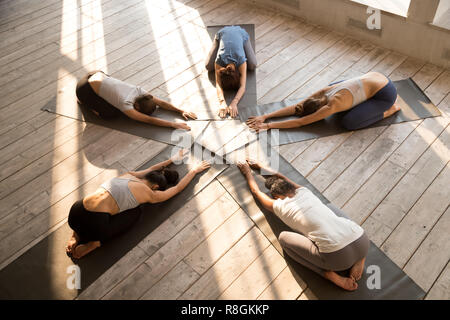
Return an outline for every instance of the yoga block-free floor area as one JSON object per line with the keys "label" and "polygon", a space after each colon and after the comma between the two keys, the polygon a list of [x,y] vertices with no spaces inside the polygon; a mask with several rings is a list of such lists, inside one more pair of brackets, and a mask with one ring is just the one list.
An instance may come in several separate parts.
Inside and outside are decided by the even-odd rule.
{"label": "yoga block-free floor area", "polygon": [[[279,153],[325,197],[365,229],[371,241],[426,293],[424,299],[450,299],[450,187],[450,70],[266,9],[235,0],[141,0],[33,1],[17,0],[0,2],[2,43],[0,50],[0,109],[0,272],[46,245],[46,261],[56,261],[46,269],[51,283],[53,274],[61,275],[57,261],[61,246],[45,239],[60,239],[61,228],[65,228],[70,206],[109,178],[140,167],[165,150],[168,144],[40,110],[50,104],[56,104],[56,108],[78,108],[74,89],[78,79],[88,71],[100,69],[117,78],[143,87],[154,95],[184,107],[195,106],[214,113],[218,107],[216,94],[204,66],[204,59],[212,43],[206,26],[230,24],[255,24],[257,105],[306,96],[332,82],[372,71],[381,72],[395,81],[411,78],[439,110],[441,116],[342,133],[279,146]],[[264,214],[253,218],[238,204],[219,179],[215,178],[206,187],[191,197],[166,219],[162,220],[134,245],[108,261],[108,268],[96,267],[96,274],[87,287],[64,296],[81,299],[316,299],[314,288],[307,285],[308,281],[295,275],[262,221]],[[207,141],[212,146],[223,146],[220,136],[211,134]],[[61,290],[54,282],[45,287],[49,296]],[[232,122],[215,125],[234,127]]]}

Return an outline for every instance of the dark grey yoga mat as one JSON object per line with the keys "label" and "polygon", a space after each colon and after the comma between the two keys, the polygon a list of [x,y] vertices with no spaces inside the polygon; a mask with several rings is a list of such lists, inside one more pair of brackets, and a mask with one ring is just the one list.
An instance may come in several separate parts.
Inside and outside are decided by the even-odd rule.
{"label": "dark grey yoga mat", "polygon": [[[238,105],[238,109],[239,113],[247,108],[257,105],[256,78],[256,72],[254,71],[247,70],[246,90],[244,95],[241,99]],[[255,50],[255,31],[254,24],[240,24],[238,25],[248,32],[253,49]],[[211,39],[214,39],[215,35],[219,30],[226,25],[218,25],[216,26],[208,26],[207,29]],[[224,91],[224,97],[228,105],[235,98],[236,91]],[[209,113],[214,120],[221,120],[221,118],[217,116],[219,109],[219,105],[217,102],[217,106],[211,106],[211,110],[215,110]],[[211,83],[211,85],[215,87],[215,73],[210,71],[208,75]]]}
{"label": "dark grey yoga mat", "polygon": [[[176,145],[181,141],[176,139],[184,139],[183,136],[192,138],[191,142],[195,140],[207,125],[208,121],[186,121],[187,125],[191,127],[191,131],[177,130],[180,134],[175,137],[171,135],[176,131],[171,128],[156,126],[136,121],[129,118],[123,114],[116,118],[106,120],[101,118],[96,115],[88,108],[82,105],[78,104],[78,108],[71,104],[60,104],[57,108],[56,98],[52,98],[41,110],[57,114],[78,120],[91,123],[145,138],[169,144]],[[183,122],[184,120],[179,114],[158,108],[153,115],[166,120],[171,121]]]}
{"label": "dark grey yoga mat", "polygon": [[[437,108],[415,83],[412,79],[407,79],[393,82],[397,88],[399,98],[398,103],[402,110],[392,116],[374,124],[371,127],[385,126],[390,124],[427,118],[432,117],[440,116],[441,114]],[[278,145],[282,145],[306,140],[328,136],[348,132],[345,128],[340,125],[340,121],[341,115],[337,114],[318,122],[299,128],[279,130],[279,141]],[[248,107],[239,112],[241,121],[245,121],[251,116],[256,116],[266,114],[297,103],[303,99],[299,98],[257,106],[253,105]],[[289,117],[270,119],[269,122],[293,119],[298,119],[298,117],[293,116]]]}
{"label": "dark grey yoga mat", "polygon": [[[146,204],[141,206],[142,214],[140,221],[133,226],[131,230],[117,238],[105,244],[80,260],[74,262],[65,254],[65,246],[72,232],[67,223],[42,240],[10,264],[0,271],[0,299],[71,299],[75,298],[92,283],[171,215],[213,181],[228,165],[222,164],[213,164],[209,170],[195,177],[193,181],[182,192],[166,202],[158,204]],[[66,273],[67,267],[77,263],[81,270],[81,290],[69,290],[66,286],[66,282],[69,275]],[[174,147],[169,146],[158,155],[143,165],[142,169],[169,158]],[[188,169],[186,164],[176,165],[181,177],[185,175]],[[193,148],[204,151],[201,146],[194,144]]]}
{"label": "dark grey yoga mat", "polygon": [[[339,288],[327,280],[291,259],[288,255],[284,254],[289,267],[293,273],[303,279],[317,298],[321,300],[338,300],[349,299],[362,300],[385,299],[422,299],[426,293],[416,284],[393,262],[375,245],[371,243],[365,266],[365,271],[363,277],[359,282],[359,288],[353,292],[348,292]],[[253,219],[260,229],[282,254],[282,250],[277,240],[278,235],[283,231],[290,230],[281,220],[258,204],[250,192],[246,181],[236,166],[231,166],[217,178],[224,187],[240,205],[243,210]],[[333,205],[305,178],[287,161],[282,157],[278,155],[280,172],[297,183],[308,188],[334,211],[338,216],[345,216],[342,211]],[[380,289],[369,289],[366,284],[368,278],[367,267],[372,265],[380,267],[381,281]],[[264,186],[264,178],[257,174],[256,180],[261,190],[268,191]],[[272,148],[271,152],[275,152],[276,157],[276,152]]]}

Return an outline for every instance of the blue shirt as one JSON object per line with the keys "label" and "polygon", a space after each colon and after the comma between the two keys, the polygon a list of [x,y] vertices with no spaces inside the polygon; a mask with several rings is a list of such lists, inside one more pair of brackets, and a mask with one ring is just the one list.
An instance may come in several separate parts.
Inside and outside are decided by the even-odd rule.
{"label": "blue shirt", "polygon": [[249,39],[249,35],[244,29],[239,26],[227,26],[217,31],[216,38],[219,42],[219,47],[217,55],[215,62],[221,66],[225,67],[227,64],[234,63],[238,67],[247,60],[245,53],[244,47],[244,43]]}

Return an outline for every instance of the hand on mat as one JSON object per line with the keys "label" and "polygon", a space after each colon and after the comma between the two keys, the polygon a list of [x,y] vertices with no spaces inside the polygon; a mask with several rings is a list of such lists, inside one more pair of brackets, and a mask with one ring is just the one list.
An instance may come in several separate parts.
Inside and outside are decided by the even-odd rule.
{"label": "hand on mat", "polygon": [[189,149],[180,149],[175,155],[170,158],[172,162],[173,163],[177,164],[182,162],[183,159],[188,155],[189,151]]}
{"label": "hand on mat", "polygon": [[238,114],[238,110],[237,105],[235,102],[232,102],[228,108],[230,116],[233,118],[236,118]]}
{"label": "hand on mat", "polygon": [[261,132],[264,131],[269,130],[269,126],[268,123],[259,123],[255,124],[251,124],[249,125],[250,129],[257,132]]}
{"label": "hand on mat", "polygon": [[238,162],[237,165],[243,175],[246,176],[251,175],[251,169],[248,163],[246,162]]}
{"label": "hand on mat", "polygon": [[183,118],[186,120],[187,120],[191,119],[196,120],[197,118],[196,114],[192,112],[187,112],[183,111],[182,114]]}
{"label": "hand on mat", "polygon": [[264,123],[266,119],[265,118],[264,116],[252,116],[251,118],[250,116],[246,122],[246,123],[249,127],[251,125]]}
{"label": "hand on mat", "polygon": [[258,170],[264,168],[260,163],[255,160],[251,159],[252,158],[247,158],[246,161],[250,167],[251,168],[255,170]]}
{"label": "hand on mat", "polygon": [[211,167],[211,166],[210,162],[206,161],[201,161],[194,166],[192,170],[197,174]]}
{"label": "hand on mat", "polygon": [[219,117],[223,119],[226,118],[230,110],[229,110],[228,106],[225,101],[222,101],[220,104],[219,114],[218,112]]}
{"label": "hand on mat", "polygon": [[178,129],[188,130],[188,131],[192,129],[186,124],[187,123],[181,122],[179,123],[175,123],[173,127],[173,128]]}
{"label": "hand on mat", "polygon": [[227,107],[225,108],[221,108],[219,111],[219,117],[223,119],[226,118],[229,112],[229,108]]}

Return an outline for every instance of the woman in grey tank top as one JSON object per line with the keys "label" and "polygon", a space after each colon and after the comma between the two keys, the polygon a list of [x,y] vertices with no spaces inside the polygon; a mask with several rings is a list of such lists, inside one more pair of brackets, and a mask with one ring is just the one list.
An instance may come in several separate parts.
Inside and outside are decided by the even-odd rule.
{"label": "woman in grey tank top", "polygon": [[[251,117],[247,120],[247,124],[252,130],[261,131],[272,129],[281,129],[296,128],[310,124],[324,119],[336,113],[344,112],[341,122],[342,126],[349,130],[355,130],[363,128],[390,116],[401,109],[396,105],[397,95],[396,88],[390,79],[378,72],[370,72],[359,77],[334,83],[316,92],[309,97],[294,105],[289,106],[265,115]],[[273,118],[297,115],[298,119],[267,123],[266,120]]]}
{"label": "woman in grey tank top", "polygon": [[140,215],[139,205],[145,203],[157,203],[166,201],[182,191],[197,174],[209,168],[210,164],[204,161],[197,164],[178,182],[178,173],[174,170],[164,169],[173,163],[179,163],[187,154],[188,150],[181,150],[178,154],[167,160],[152,166],[145,170],[133,172],[128,172],[103,184],[93,193],[74,203],[69,212],[68,222],[73,231],[72,236],[66,248],[67,254],[74,258],[80,258],[97,248],[103,243],[128,230],[138,219]]}

